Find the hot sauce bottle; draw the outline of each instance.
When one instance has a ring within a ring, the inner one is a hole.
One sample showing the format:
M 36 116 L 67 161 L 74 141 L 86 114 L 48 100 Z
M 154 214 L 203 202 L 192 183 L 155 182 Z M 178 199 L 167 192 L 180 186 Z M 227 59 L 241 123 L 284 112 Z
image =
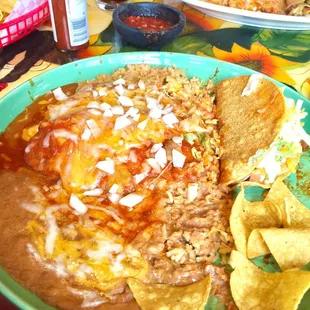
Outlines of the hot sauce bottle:
M 88 46 L 89 38 L 88 26 L 87 13 L 87 5 L 86 0 L 48 0 L 52 25 L 53 29 L 54 39 L 56 43 L 56 47 L 60 50 L 65 51 L 72 51 L 84 49 Z

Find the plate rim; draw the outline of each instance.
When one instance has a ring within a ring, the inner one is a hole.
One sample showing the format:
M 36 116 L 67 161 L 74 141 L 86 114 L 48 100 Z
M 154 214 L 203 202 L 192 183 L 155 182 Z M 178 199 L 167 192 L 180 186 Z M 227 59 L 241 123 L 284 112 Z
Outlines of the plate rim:
M 219 5 L 207 2 L 200 0 L 181 0 L 188 4 L 194 5 L 198 7 L 215 11 L 222 13 L 226 13 L 242 17 L 247 17 L 256 19 L 267 20 L 271 20 L 281 22 L 289 22 L 297 24 L 309 24 L 309 30 L 310 28 L 310 17 L 300 16 L 302 17 L 296 16 L 284 15 L 278 14 L 259 12 L 246 10 L 235 8 Z

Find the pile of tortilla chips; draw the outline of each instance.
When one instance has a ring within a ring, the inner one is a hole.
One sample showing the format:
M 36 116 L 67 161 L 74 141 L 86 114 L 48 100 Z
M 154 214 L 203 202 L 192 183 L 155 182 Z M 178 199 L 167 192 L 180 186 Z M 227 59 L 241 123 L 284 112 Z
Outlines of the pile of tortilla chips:
M 298 270 L 310 261 L 310 210 L 297 200 L 282 181 L 278 178 L 271 188 L 264 201 L 258 202 L 250 202 L 245 199 L 244 190 L 240 192 L 233 206 L 230 221 L 231 230 L 234 238 L 237 251 L 233 252 L 230 259 L 230 265 L 235 269 L 231 275 L 230 285 L 234 301 L 240 310 L 259 309 L 288 310 L 297 309 L 302 298 L 310 287 L 310 272 Z M 253 264 L 249 259 L 269 253 L 272 254 L 283 272 L 272 274 L 264 272 Z

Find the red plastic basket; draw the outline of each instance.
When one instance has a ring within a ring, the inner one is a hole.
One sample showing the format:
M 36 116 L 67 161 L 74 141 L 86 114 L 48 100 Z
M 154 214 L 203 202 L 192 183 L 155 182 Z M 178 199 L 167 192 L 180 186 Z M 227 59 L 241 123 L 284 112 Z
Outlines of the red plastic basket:
M 33 31 L 49 18 L 49 11 L 48 2 L 46 2 L 28 13 L 10 21 L 0 24 L 0 48 L 8 45 L 18 40 L 27 35 Z

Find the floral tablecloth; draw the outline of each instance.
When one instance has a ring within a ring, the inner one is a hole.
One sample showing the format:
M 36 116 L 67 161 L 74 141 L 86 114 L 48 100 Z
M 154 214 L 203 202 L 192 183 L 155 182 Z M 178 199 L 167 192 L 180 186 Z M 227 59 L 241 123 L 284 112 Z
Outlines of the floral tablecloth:
M 161 50 L 165 51 L 194 54 L 206 57 L 211 57 L 245 66 L 268 75 L 288 85 L 310 100 L 310 31 L 291 31 L 256 28 L 232 23 L 210 17 L 182 3 L 174 1 L 173 5 L 183 11 L 187 19 L 186 27 L 181 35 L 172 43 L 163 47 Z M 0 98 L 20 84 L 38 74 L 74 60 L 110 53 L 137 51 L 138 49 L 125 43 L 114 29 L 112 23 L 112 13 L 99 10 L 94 0 L 88 0 L 88 9 L 90 37 L 90 46 L 86 50 L 76 53 L 59 53 L 55 48 L 50 24 L 46 23 L 38 30 L 19 41 L 5 48 L 0 51 Z M 169 4 L 169 0 L 163 1 Z

